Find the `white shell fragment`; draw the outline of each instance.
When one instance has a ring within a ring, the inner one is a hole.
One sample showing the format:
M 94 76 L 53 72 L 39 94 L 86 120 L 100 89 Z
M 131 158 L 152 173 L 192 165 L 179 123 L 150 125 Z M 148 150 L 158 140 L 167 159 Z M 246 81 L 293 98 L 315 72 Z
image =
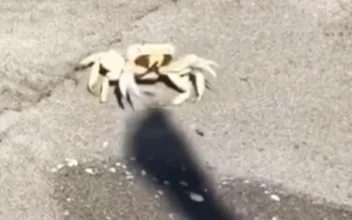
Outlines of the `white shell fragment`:
M 62 169 L 64 166 L 63 164 L 58 164 L 57 167 L 58 170 Z
M 116 169 L 114 167 L 110 167 L 109 170 L 110 172 L 115 173 L 116 173 Z
M 281 200 L 279 196 L 274 194 L 273 194 L 269 197 L 273 200 L 279 202 Z
M 188 183 L 184 181 L 180 181 L 180 183 L 179 181 L 180 185 L 184 186 L 188 186 Z
M 64 211 L 63 215 L 66 216 L 68 216 L 70 214 L 68 210 L 64 210 Z
M 94 172 L 92 168 L 87 168 L 86 167 L 85 172 L 89 174 L 94 175 Z
M 58 171 L 57 168 L 52 168 L 51 171 L 53 173 L 57 172 Z
M 78 161 L 74 159 L 65 159 L 66 162 L 68 167 L 73 167 L 78 166 Z
M 192 192 L 188 193 L 190 194 L 190 199 L 196 202 L 204 202 L 204 197 L 201 195 L 197 193 Z
M 171 213 L 167 215 L 169 216 L 168 217 L 173 220 L 175 219 L 175 214 Z

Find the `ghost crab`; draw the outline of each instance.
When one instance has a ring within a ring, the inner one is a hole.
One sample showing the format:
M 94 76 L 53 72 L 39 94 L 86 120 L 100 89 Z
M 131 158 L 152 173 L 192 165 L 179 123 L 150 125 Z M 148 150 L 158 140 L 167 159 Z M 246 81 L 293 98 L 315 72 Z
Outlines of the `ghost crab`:
M 206 81 L 203 74 L 203 70 L 207 71 L 216 78 L 216 72 L 210 68 L 211 65 L 218 66 L 216 62 L 204 59 L 194 54 L 188 54 L 176 60 L 173 60 L 175 53 L 175 47 L 171 44 L 152 44 L 134 44 L 128 47 L 125 58 L 119 53 L 113 50 L 109 50 L 104 52 L 95 53 L 85 58 L 79 63 L 78 68 L 88 66 L 93 63 L 88 84 L 88 90 L 95 95 L 100 95 L 100 102 L 103 103 L 107 101 L 109 92 L 110 81 L 118 81 L 118 86 L 122 97 L 129 96 L 128 90 L 132 90 L 135 95 L 142 96 L 137 84 L 137 80 L 159 81 L 160 77 L 165 77 L 182 92 L 177 97 L 173 99 L 172 104 L 176 105 L 180 104 L 190 97 L 192 87 L 191 78 L 194 78 L 197 95 L 196 102 L 202 98 L 205 88 Z M 102 70 L 106 73 L 101 74 Z

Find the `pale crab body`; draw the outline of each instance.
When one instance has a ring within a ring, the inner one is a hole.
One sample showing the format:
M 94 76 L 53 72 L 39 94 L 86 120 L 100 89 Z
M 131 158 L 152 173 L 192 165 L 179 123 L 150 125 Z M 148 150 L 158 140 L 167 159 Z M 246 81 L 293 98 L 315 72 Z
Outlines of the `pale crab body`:
M 154 43 L 155 44 L 148 43 L 150 44 L 134 44 L 128 47 L 127 52 L 127 58 L 135 63 L 135 74 L 139 75 L 144 74 L 154 65 L 158 67 L 166 65 L 171 60 L 174 55 L 175 51 L 175 46 L 171 44 L 166 43 L 162 44 L 158 44 Z M 144 62 L 142 61 L 144 57 Z

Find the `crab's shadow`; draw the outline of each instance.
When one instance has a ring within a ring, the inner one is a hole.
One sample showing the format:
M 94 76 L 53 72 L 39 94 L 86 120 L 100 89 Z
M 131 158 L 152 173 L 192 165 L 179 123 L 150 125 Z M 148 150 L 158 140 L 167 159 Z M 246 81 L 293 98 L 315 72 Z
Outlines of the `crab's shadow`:
M 166 112 L 159 109 L 149 109 L 145 118 L 136 126 L 136 130 L 132 131 L 128 137 L 125 147 L 127 155 L 136 159 L 133 163 L 135 168 L 142 169 L 146 171 L 151 179 L 146 178 L 149 184 L 155 184 L 165 192 L 165 194 L 172 204 L 184 213 L 189 219 L 196 220 L 216 219 L 221 220 L 239 219 L 239 217 L 231 216 L 228 211 L 216 197 L 207 179 L 205 174 L 198 164 L 197 159 L 193 153 L 191 153 L 190 148 L 184 137 L 172 124 L 168 118 Z

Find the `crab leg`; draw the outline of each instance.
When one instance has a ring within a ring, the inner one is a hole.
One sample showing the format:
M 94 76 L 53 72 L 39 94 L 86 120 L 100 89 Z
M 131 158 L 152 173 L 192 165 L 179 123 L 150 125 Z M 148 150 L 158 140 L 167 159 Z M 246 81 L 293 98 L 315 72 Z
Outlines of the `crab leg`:
M 189 67 L 198 60 L 197 56 L 192 54 L 185 56 L 178 59 L 170 63 L 169 65 L 165 66 L 159 68 L 159 72 L 162 74 L 167 74 L 172 72 L 173 73 L 177 73 Z
M 90 64 L 99 60 L 104 53 L 105 52 L 98 52 L 100 53 L 96 53 L 92 54 L 80 61 L 79 66 L 86 66 Z
M 179 105 L 186 101 L 189 97 L 190 97 L 191 93 L 192 92 L 188 91 L 187 92 L 179 94 L 177 97 L 172 100 L 172 104 L 175 105 Z
M 140 77 L 139 78 L 139 79 L 144 80 L 153 80 L 153 81 L 157 80 L 159 76 L 154 72 L 151 72 L 147 74 Z
M 172 104 L 177 105 L 179 105 L 185 101 L 190 97 L 191 93 L 191 83 L 188 76 L 183 77 L 179 75 L 171 74 L 167 75 L 167 76 L 172 83 L 181 90 L 183 91 L 172 100 Z
M 175 105 L 179 105 L 186 101 L 191 95 L 191 82 L 190 82 L 188 77 L 182 77 L 181 78 L 179 81 L 178 79 L 178 83 L 181 83 L 184 90 L 184 92 L 178 95 L 172 100 L 172 104 Z M 181 87 L 181 85 L 180 84 L 177 86 Z M 182 78 L 183 82 L 181 80 Z
M 213 65 L 218 67 L 219 65 L 214 61 L 210 60 L 206 60 L 202 58 L 199 58 L 198 62 L 195 64 L 193 65 L 197 68 L 203 69 L 207 71 L 215 78 L 217 77 L 217 75 L 215 71 L 209 66 L 212 65 Z
M 99 70 L 100 64 L 99 62 L 95 62 L 92 67 L 91 72 L 88 83 L 88 90 L 92 93 L 96 95 L 97 95 L 98 92 L 95 87 L 96 87 L 97 82 L 99 78 Z
M 166 66 L 160 67 L 158 71 L 162 74 L 166 74 L 171 72 L 179 74 L 186 68 L 192 67 L 195 68 L 204 69 L 209 72 L 209 73 L 215 77 L 216 77 L 216 73 L 211 67 L 210 69 L 210 65 L 218 66 L 218 64 L 214 61 L 201 58 L 194 54 L 189 54 L 182 57 Z
M 110 85 L 109 84 L 109 78 L 105 76 L 102 77 L 101 87 L 101 91 L 100 102 L 103 103 L 107 102 L 108 98 Z
M 204 93 L 205 89 L 205 78 L 203 74 L 202 73 L 202 72 L 195 70 L 193 73 L 193 74 L 195 78 L 195 85 L 197 94 L 198 98 L 197 96 L 196 102 L 200 101 L 200 100 L 202 97 Z
M 119 81 L 119 88 L 122 96 L 126 96 L 127 94 L 128 89 L 131 89 L 134 93 L 135 95 L 140 96 L 141 94 L 134 77 L 134 75 L 132 66 L 129 62 L 125 67 L 123 72 L 121 73 Z
M 187 91 L 189 86 L 188 84 L 189 84 L 188 80 L 185 80 L 189 78 L 187 77 L 183 77 L 179 75 L 174 74 L 170 74 L 166 76 L 168 77 L 168 79 L 179 89 L 184 92 L 186 92 Z

